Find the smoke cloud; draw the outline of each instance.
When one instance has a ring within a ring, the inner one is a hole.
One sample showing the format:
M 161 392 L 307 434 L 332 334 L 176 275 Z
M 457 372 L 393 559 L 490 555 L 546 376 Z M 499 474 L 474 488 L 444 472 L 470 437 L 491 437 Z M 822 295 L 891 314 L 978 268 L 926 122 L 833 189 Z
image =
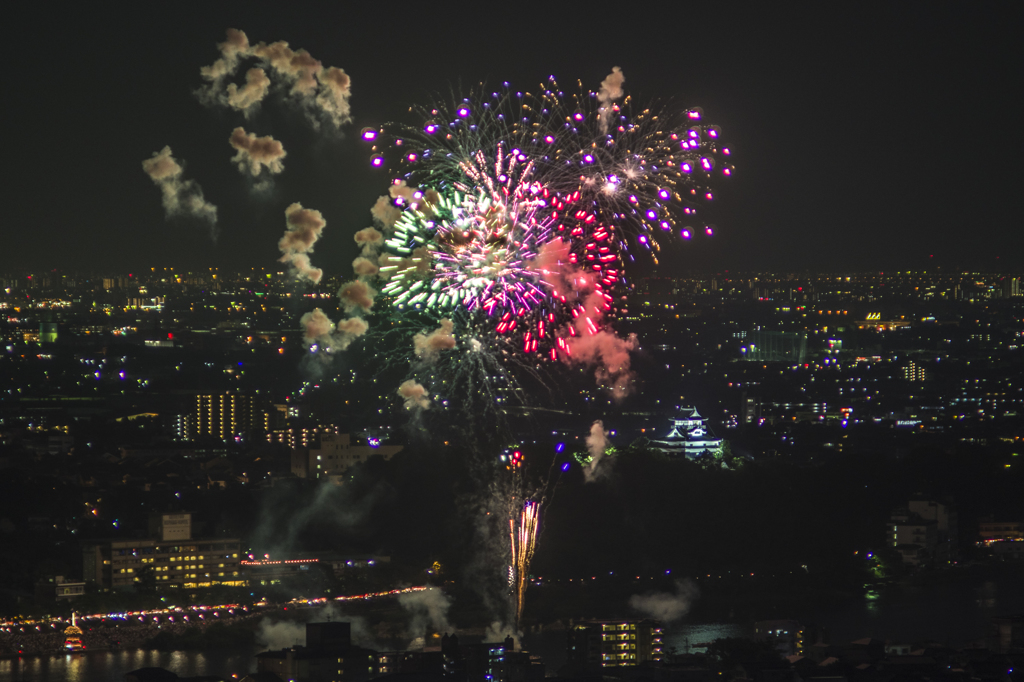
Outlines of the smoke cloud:
M 456 346 L 456 339 L 452 333 L 454 326 L 452 320 L 445 318 L 440 321 L 440 327 L 427 334 L 419 333 L 413 337 L 415 355 L 428 363 L 434 362 L 442 350 L 450 350 Z
M 305 645 L 306 641 L 306 623 L 302 622 L 283 621 L 275 622 L 269 617 L 264 617 L 259 623 L 255 638 L 269 650 L 289 648 L 297 644 Z M 350 624 L 352 643 L 358 647 L 377 648 L 377 643 L 365 618 L 345 615 L 335 604 L 328 604 L 312 616 L 311 622 L 346 622 Z
M 353 317 L 345 320 L 339 321 L 336 326 L 335 333 L 332 339 L 333 346 L 340 350 L 346 350 L 353 341 L 365 334 L 369 327 L 368 323 L 361 318 L 357 317 Z
M 334 352 L 347 350 L 353 341 L 363 335 L 368 330 L 369 326 L 365 321 L 357 317 L 339 321 L 336 326 L 320 308 L 316 308 L 312 311 L 306 313 L 299 319 L 304 331 L 304 341 L 308 344 L 316 343 L 319 351 L 329 354 Z
M 267 491 L 259 510 L 259 520 L 251 536 L 251 545 L 257 554 L 269 553 L 273 557 L 296 552 L 296 545 L 305 530 L 312 527 L 328 532 L 331 527 L 342 533 L 362 532 L 370 521 L 375 510 L 384 504 L 393 504 L 394 488 L 380 480 L 368 490 L 358 490 L 351 486 L 339 486 L 325 478 L 316 480 L 314 489 L 301 492 L 282 487 Z
M 355 274 L 361 278 L 368 277 L 378 274 L 379 268 L 376 263 L 363 256 L 359 256 L 354 260 L 352 264 Z
M 400 199 L 406 205 L 415 205 L 419 202 L 416 196 L 416 190 L 408 185 L 405 180 L 398 180 L 389 187 L 389 194 L 392 199 Z
M 268 45 L 261 42 L 252 49 L 251 54 L 259 58 L 287 83 L 291 85 L 290 94 L 301 97 L 314 93 L 317 87 L 316 77 L 323 69 L 322 64 L 311 56 L 309 52 L 303 49 L 296 51 L 292 50 L 286 41 L 278 41 Z
M 622 399 L 632 391 L 635 375 L 630 368 L 630 352 L 637 347 L 636 335 L 631 334 L 626 340 L 604 329 L 588 335 L 580 335 L 567 340 L 566 344 L 571 350 L 570 362 L 597 365 L 595 371 L 595 377 L 600 385 L 610 389 L 613 399 Z
M 244 32 L 228 28 L 226 40 L 218 45 L 221 55 L 212 65 L 200 68 L 200 75 L 208 83 L 196 93 L 204 104 L 232 107 L 248 115 L 265 99 L 276 81 L 303 110 L 314 129 L 326 122 L 336 130 L 351 120 L 349 100 L 351 93 L 351 78 L 339 67 L 325 67 L 306 50 L 292 50 L 287 42 L 262 43 L 252 46 Z M 247 70 L 245 84 L 224 83 L 234 75 L 243 61 L 252 59 L 261 66 Z
M 404 406 L 406 410 L 422 409 L 424 410 L 429 409 L 431 402 L 427 396 L 427 391 L 423 386 L 414 380 L 410 379 L 402 383 L 398 389 L 398 393 L 404 400 Z
M 391 230 L 401 215 L 401 209 L 393 205 L 391 198 L 387 196 L 380 196 L 371 209 L 371 215 L 387 230 Z
M 409 612 L 410 618 L 408 633 L 412 639 L 425 638 L 428 626 L 435 632 L 443 634 L 453 631 L 448 621 L 447 616 L 451 603 L 443 591 L 437 588 L 430 588 L 426 590 L 401 594 L 398 599 L 400 605 Z
M 683 617 L 690 609 L 693 602 L 699 595 L 699 590 L 689 581 L 676 581 L 674 593 L 656 592 L 630 596 L 629 603 L 631 608 L 650 618 L 666 623 L 670 623 Z
M 609 304 L 604 292 L 599 289 L 599 280 L 573 264 L 568 243 L 560 239 L 555 239 L 541 247 L 536 257 L 529 266 L 540 273 L 541 278 L 551 289 L 554 296 L 564 302 L 580 296 L 582 292 L 587 292 L 580 312 L 564 341 L 563 360 L 571 364 L 596 365 L 595 377 L 599 384 L 610 390 L 613 399 L 621 399 L 631 393 L 635 376 L 631 369 L 630 351 L 638 347 L 635 334 L 623 339 L 601 327 L 603 315 Z
M 381 244 L 383 240 L 383 236 L 379 231 L 372 227 L 368 227 L 358 231 L 354 234 L 354 239 L 356 243 L 363 246 L 364 250 L 368 246 L 373 246 Z
M 295 645 L 304 645 L 306 635 L 304 623 L 298 623 L 287 621 L 274 622 L 269 618 L 263 618 L 259 624 L 256 636 L 257 641 L 263 643 L 268 650 L 277 650 L 291 647 Z
M 587 466 L 583 468 L 584 477 L 586 482 L 591 482 L 608 475 L 608 465 L 603 463 L 605 459 L 605 453 L 609 445 L 607 438 L 608 433 L 604 430 L 602 421 L 598 420 L 593 423 L 589 434 L 585 440 L 591 459 Z
M 326 223 L 319 211 L 305 208 L 299 203 L 294 203 L 285 210 L 287 228 L 279 243 L 279 248 L 283 255 L 278 261 L 291 264 L 295 276 L 299 279 L 306 279 L 314 283 L 320 282 L 323 273 L 321 269 L 312 267 L 307 254 L 313 251 L 313 246 L 319 238 Z
M 334 324 L 320 308 L 315 308 L 313 311 L 305 313 L 300 319 L 300 323 L 303 327 L 304 331 L 304 340 L 306 344 L 311 344 L 329 336 L 334 331 Z
M 240 57 L 249 54 L 250 46 L 246 34 L 240 30 L 229 28 L 226 32 L 227 36 L 225 42 L 217 44 L 222 56 L 209 67 L 202 67 L 200 71 L 202 77 L 208 81 L 217 82 L 234 72 L 238 65 Z
M 241 127 L 236 127 L 229 138 L 229 143 L 238 153 L 230 160 L 237 164 L 240 172 L 244 174 L 248 171 L 254 177 L 259 176 L 265 167 L 270 174 L 280 174 L 284 169 L 282 160 L 287 154 L 281 142 L 276 140 L 271 136 L 258 137 L 252 133 L 248 133 Z
M 624 95 L 622 84 L 625 80 L 620 68 L 617 65 L 601 84 L 597 97 L 599 102 L 598 117 L 602 133 L 608 133 L 609 124 L 616 109 L 611 103 Z
M 247 118 L 263 100 L 268 93 L 271 83 L 264 70 L 260 68 L 253 68 L 246 71 L 246 84 L 240 87 L 234 83 L 229 84 L 226 89 L 225 100 L 228 105 L 243 112 Z
M 379 268 L 377 261 L 380 249 L 383 242 L 383 235 L 373 227 L 368 227 L 356 232 L 354 236 L 355 242 L 362 247 L 361 255 L 353 261 L 353 268 L 356 275 L 361 279 L 372 277 L 378 274 Z
M 374 302 L 374 298 L 377 292 L 362 280 L 356 280 L 342 285 L 338 292 L 339 299 L 346 312 L 350 314 L 355 311 L 359 311 L 363 313 L 368 313 L 372 308 Z
M 216 242 L 217 207 L 205 200 L 202 190 L 195 181 L 183 178 L 183 166 L 173 158 L 171 147 L 165 146 L 161 151 L 153 153 L 151 158 L 143 160 L 142 165 L 144 171 L 161 190 L 164 209 L 167 217 L 187 217 L 199 219 L 210 223 L 211 237 Z
M 518 631 L 511 625 L 498 621 L 493 621 L 485 630 L 483 637 L 483 643 L 503 643 L 508 636 L 512 637 L 514 641 L 514 647 L 517 651 L 521 649 L 520 640 L 522 636 L 522 632 Z
M 316 99 L 317 105 L 334 126 L 338 127 L 351 120 L 349 98 L 351 93 L 350 89 L 351 79 L 342 69 L 335 67 L 330 67 L 319 75 L 318 79 L 322 87 Z
M 574 293 L 573 280 L 578 273 L 577 269 L 570 263 L 570 246 L 568 242 L 559 237 L 542 245 L 538 252 L 537 258 L 530 262 L 530 269 L 539 271 L 542 281 L 549 285 L 556 296 L 564 301 L 569 295 Z

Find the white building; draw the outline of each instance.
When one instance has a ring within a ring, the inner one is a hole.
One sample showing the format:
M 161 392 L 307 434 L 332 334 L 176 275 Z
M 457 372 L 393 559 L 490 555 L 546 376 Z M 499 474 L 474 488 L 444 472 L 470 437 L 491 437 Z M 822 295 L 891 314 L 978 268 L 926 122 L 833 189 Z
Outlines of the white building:
M 707 451 L 715 455 L 721 454 L 723 439 L 715 438 L 707 426 L 707 419 L 700 416 L 696 408 L 685 408 L 680 409 L 680 416 L 670 419 L 670 425 L 667 435 L 661 438 L 652 439 L 651 444 L 653 448 L 671 455 L 682 455 L 692 459 Z
M 299 477 L 318 478 L 328 477 L 332 482 L 339 484 L 344 480 L 347 470 L 354 465 L 367 461 L 371 456 L 382 456 L 386 461 L 402 450 L 403 446 L 382 444 L 376 439 L 370 439 L 366 445 L 353 445 L 349 434 L 323 434 L 320 439 L 320 445 L 309 449 L 307 461 L 297 461 L 294 456 L 292 470 Z

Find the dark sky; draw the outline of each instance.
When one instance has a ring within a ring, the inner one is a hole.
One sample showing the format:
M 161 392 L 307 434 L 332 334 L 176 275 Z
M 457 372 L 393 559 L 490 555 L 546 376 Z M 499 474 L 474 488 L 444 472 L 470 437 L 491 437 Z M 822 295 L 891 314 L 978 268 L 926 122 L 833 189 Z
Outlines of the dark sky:
M 335 2 L 322 4 L 138 3 L 135 11 L 113 11 L 89 2 L 72 14 L 54 5 L 33 3 L 7 35 L 3 93 L 5 194 L 0 272 L 21 268 L 116 272 L 166 266 L 185 268 L 274 266 L 285 207 L 295 200 L 322 211 L 328 224 L 312 260 L 331 274 L 349 274 L 354 231 L 369 224 L 369 208 L 388 180 L 369 169 L 367 148 L 355 139 L 360 127 L 399 117 L 406 108 L 454 85 L 508 80 L 526 89 L 554 74 L 566 88 L 578 78 L 595 89 L 614 64 L 623 67 L 627 90 L 642 101 L 655 98 L 704 107 L 707 120 L 720 124 L 734 153 L 737 176 L 719 191 L 716 238 L 671 247 L 661 272 L 671 275 L 690 269 L 870 270 L 935 268 L 1021 269 L 1024 246 L 1021 201 L 1024 105 L 1024 15 L 1018 3 L 806 3 L 801 7 L 763 3 L 565 3 L 425 3 L 409 8 L 388 3 Z M 200 84 L 199 67 L 214 61 L 226 27 L 244 29 L 252 42 L 283 40 L 352 75 L 354 122 L 340 142 L 314 135 L 295 111 L 271 104 L 249 123 L 241 115 L 202 107 L 192 93 Z M 221 238 L 215 246 L 198 223 L 164 220 L 159 191 L 141 171 L 141 161 L 168 144 L 219 210 Z M 236 125 L 282 140 L 289 153 L 273 194 L 255 197 L 231 163 L 227 137 Z

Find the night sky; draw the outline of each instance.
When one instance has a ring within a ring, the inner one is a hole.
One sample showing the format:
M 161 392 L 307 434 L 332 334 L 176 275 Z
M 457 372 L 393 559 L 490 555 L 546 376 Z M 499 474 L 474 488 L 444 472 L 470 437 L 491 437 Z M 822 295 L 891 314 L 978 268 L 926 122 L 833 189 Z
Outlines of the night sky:
M 565 90 L 574 90 L 576 78 L 595 90 L 614 64 L 623 67 L 626 90 L 642 102 L 655 98 L 704 109 L 706 120 L 721 125 L 738 172 L 718 193 L 717 236 L 671 247 L 658 273 L 675 276 L 690 270 L 764 270 L 1021 269 L 1024 239 L 1020 193 L 1024 144 L 1024 12 L 1018 3 L 807 3 L 801 8 L 765 3 L 618 3 L 536 4 L 530 12 L 523 3 L 426 4 L 336 3 L 319 4 L 138 3 L 135 10 L 116 12 L 88 2 L 73 12 L 36 3 L 9 26 L 4 74 L 4 245 L 0 270 L 117 272 L 168 266 L 182 269 L 274 267 L 286 206 L 295 201 L 323 212 L 328 224 L 312 258 L 329 275 L 350 275 L 354 231 L 370 224 L 369 209 L 389 178 L 370 169 L 368 148 L 356 138 L 361 127 L 400 117 L 408 106 L 482 80 L 529 89 L 553 74 Z M 200 86 L 199 67 L 212 63 L 228 26 L 245 30 L 251 42 L 283 40 L 352 75 L 352 122 L 341 141 L 314 134 L 298 112 L 270 100 L 250 122 L 239 113 L 203 107 L 192 93 Z M 221 237 L 214 245 L 201 223 L 164 219 L 159 190 L 141 170 L 141 161 L 168 144 L 219 210 Z M 281 140 L 288 151 L 284 172 L 269 195 L 255 195 L 232 164 L 228 136 L 236 125 Z

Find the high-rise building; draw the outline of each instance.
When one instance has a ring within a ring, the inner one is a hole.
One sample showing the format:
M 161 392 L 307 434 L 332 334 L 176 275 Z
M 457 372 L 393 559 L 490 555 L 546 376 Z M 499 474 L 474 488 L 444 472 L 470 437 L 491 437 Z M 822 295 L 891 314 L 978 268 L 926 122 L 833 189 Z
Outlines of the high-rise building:
M 569 664 L 579 670 L 596 670 L 609 667 L 631 667 L 662 660 L 662 641 L 663 631 L 660 623 L 652 620 L 634 621 L 581 621 L 567 631 L 567 655 Z
M 319 447 L 310 447 L 308 457 L 308 463 L 304 469 L 305 473 L 300 473 L 301 463 L 297 463 L 293 457 L 293 474 L 312 478 L 335 477 L 344 475 L 348 468 L 375 456 L 382 456 L 386 461 L 403 449 L 401 445 L 389 445 L 380 443 L 378 439 L 371 439 L 366 445 L 353 445 L 349 434 L 322 434 Z
M 776 650 L 784 656 L 796 655 L 801 656 L 805 655 L 805 629 L 798 621 L 790 620 L 770 620 L 754 622 L 754 639 L 758 641 L 772 641 L 775 645 Z
M 150 580 L 158 590 L 165 588 L 196 588 L 222 585 L 243 587 L 246 583 L 239 569 L 240 540 L 236 538 L 228 539 L 192 539 L 190 513 L 180 514 L 166 514 L 155 517 L 154 531 L 148 539 L 112 540 L 88 543 L 83 546 L 83 577 L 86 582 L 93 581 L 99 588 L 129 588 Z
M 761 401 L 760 397 L 748 396 L 744 390 L 741 399 L 741 409 L 739 422 L 743 425 L 757 425 L 761 414 Z
M 934 558 L 937 563 L 946 564 L 957 561 L 959 557 L 958 512 L 949 505 L 930 500 L 909 500 L 908 507 L 909 512 L 927 520 L 935 521 L 937 534 Z
M 262 409 L 256 398 L 250 395 L 231 393 L 197 395 L 193 423 L 194 437 L 209 435 L 228 441 L 249 435 L 254 431 L 270 431 L 271 417 L 270 413 Z
M 902 369 L 902 375 L 905 380 L 910 381 L 925 381 L 927 378 L 927 372 L 925 366 L 915 361 L 910 361 Z

